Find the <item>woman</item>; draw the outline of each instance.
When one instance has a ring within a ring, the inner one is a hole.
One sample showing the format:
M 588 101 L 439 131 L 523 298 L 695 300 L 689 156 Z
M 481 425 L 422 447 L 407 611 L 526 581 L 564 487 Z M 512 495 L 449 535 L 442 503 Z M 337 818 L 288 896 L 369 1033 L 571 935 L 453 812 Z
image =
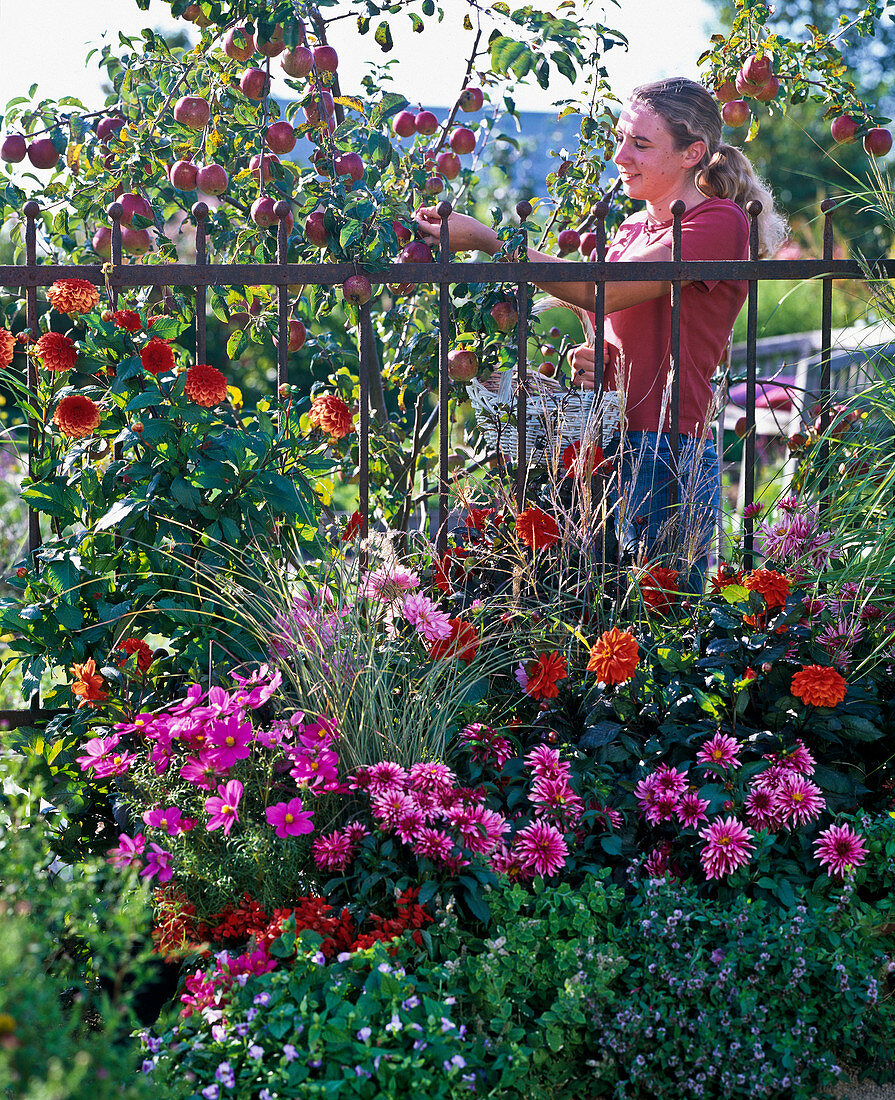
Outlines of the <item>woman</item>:
M 712 400 L 711 378 L 721 360 L 747 289 L 742 281 L 701 281 L 682 286 L 681 315 L 678 499 L 681 509 L 670 508 L 670 282 L 658 281 L 605 283 L 604 388 L 624 391 L 625 428 L 623 438 L 609 441 L 606 454 L 620 456 L 618 515 L 620 543 L 647 563 L 684 565 L 686 586 L 700 587 L 720 503 L 717 457 L 709 434 Z M 763 204 L 758 220 L 759 255 L 772 255 L 784 238 L 784 224 L 768 192 L 741 151 L 721 142 L 722 122 L 717 102 L 703 86 L 686 78 L 672 78 L 637 87 L 619 117 L 615 160 L 625 193 L 646 206 L 621 224 L 606 254 L 609 260 L 668 261 L 672 255 L 672 203 L 683 199 L 682 256 L 684 260 L 747 259 L 749 222 L 743 208 L 755 198 Z M 450 249 L 496 252 L 501 244 L 495 232 L 468 215 L 450 215 Z M 594 283 L 537 283 L 558 299 L 584 309 L 593 309 Z M 576 384 L 594 387 L 594 348 L 583 344 L 569 355 Z M 437 244 L 440 222 L 435 207 L 420 208 L 415 219 L 424 235 Z M 530 260 L 554 259 L 529 248 Z

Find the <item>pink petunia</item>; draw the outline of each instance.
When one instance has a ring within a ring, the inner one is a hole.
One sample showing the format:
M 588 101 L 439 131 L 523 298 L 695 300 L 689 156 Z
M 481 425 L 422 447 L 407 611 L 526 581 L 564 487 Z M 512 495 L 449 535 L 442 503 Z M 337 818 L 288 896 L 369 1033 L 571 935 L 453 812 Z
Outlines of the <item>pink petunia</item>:
M 160 884 L 170 881 L 173 876 L 173 870 L 171 866 L 172 854 L 154 843 L 150 843 L 150 851 L 146 853 L 146 865 L 140 872 L 140 876 L 149 879 L 157 877 Z
M 140 864 L 142 855 L 145 849 L 146 840 L 143 834 L 139 833 L 132 837 L 124 833 L 120 833 L 118 847 L 110 849 L 107 853 L 108 862 L 114 866 L 120 868 Z
M 403 613 L 408 622 L 416 628 L 417 632 L 429 642 L 444 640 L 450 637 L 452 630 L 449 616 L 438 608 L 432 600 L 421 594 L 410 594 L 405 598 L 403 606 Z
M 750 843 L 753 833 L 733 817 L 728 817 L 711 823 L 698 834 L 708 842 L 700 855 L 707 879 L 722 878 L 748 862 L 755 847 Z
M 800 775 L 794 774 L 782 782 L 775 795 L 775 808 L 787 825 L 799 825 L 815 820 L 825 808 L 825 802 L 821 789 L 811 781 Z
M 268 824 L 274 827 L 277 836 L 281 838 L 296 836 L 313 832 L 313 811 L 304 811 L 301 799 L 296 797 L 286 802 L 281 802 L 267 807 L 265 813 Z
M 176 836 L 188 830 L 189 818 L 183 818 L 182 811 L 176 807 L 170 807 L 166 809 L 160 808 L 143 812 L 142 818 L 147 826 L 161 829 L 171 836 Z
M 344 871 L 354 857 L 355 847 L 347 831 L 334 830 L 330 833 L 315 840 L 312 847 L 312 853 L 316 864 L 321 870 L 338 871 Z
M 687 791 L 681 797 L 675 808 L 675 812 L 680 823 L 685 828 L 694 828 L 701 820 L 707 820 L 706 811 L 710 804 L 709 800 L 700 797 L 697 791 Z
M 848 824 L 838 825 L 833 824 L 821 832 L 814 843 L 815 857 L 822 865 L 826 865 L 829 874 L 842 877 L 848 872 L 865 861 L 867 853 L 867 849 L 862 838 Z
M 549 877 L 563 868 L 568 854 L 568 846 L 562 833 L 552 825 L 542 820 L 533 822 L 516 834 L 513 847 L 523 860 L 523 864 L 526 868 L 543 877 Z
M 221 828 L 228 836 L 234 822 L 239 820 L 238 806 L 243 793 L 243 784 L 237 780 L 231 780 L 225 784 L 218 785 L 217 796 L 211 796 L 205 800 L 205 810 L 211 816 L 206 826 L 206 830 L 211 831 Z
M 703 744 L 696 756 L 697 763 L 702 763 L 723 769 L 734 769 L 742 766 L 739 758 L 740 744 L 735 738 L 719 733 Z M 718 773 L 708 769 L 703 773 L 707 778 Z

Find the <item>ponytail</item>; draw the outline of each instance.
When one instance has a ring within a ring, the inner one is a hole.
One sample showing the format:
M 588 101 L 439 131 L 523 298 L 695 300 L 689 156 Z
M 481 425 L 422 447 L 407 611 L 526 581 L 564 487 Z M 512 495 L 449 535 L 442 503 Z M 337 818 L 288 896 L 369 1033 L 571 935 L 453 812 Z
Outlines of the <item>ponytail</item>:
M 695 185 L 706 196 L 729 199 L 744 209 L 749 201 L 758 200 L 763 206 L 758 219 L 759 257 L 772 257 L 787 236 L 785 220 L 775 207 L 773 195 L 765 182 L 758 177 L 752 165 L 742 151 L 721 141 L 722 121 L 718 104 L 706 88 L 691 79 L 681 77 L 662 80 L 635 88 L 630 100 L 643 103 L 661 117 L 679 149 L 700 141 L 705 144 L 706 154 L 695 170 Z

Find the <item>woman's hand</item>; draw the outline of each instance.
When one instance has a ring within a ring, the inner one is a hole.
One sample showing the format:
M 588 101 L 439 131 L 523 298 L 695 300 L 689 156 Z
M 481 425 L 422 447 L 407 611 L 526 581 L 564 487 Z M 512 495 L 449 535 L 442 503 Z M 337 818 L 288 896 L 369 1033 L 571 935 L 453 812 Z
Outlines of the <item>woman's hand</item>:
M 448 219 L 449 235 L 449 247 L 451 251 L 484 251 L 493 256 L 501 244 L 496 232 L 470 216 L 452 212 Z M 435 246 L 439 246 L 441 221 L 436 207 L 421 207 L 413 217 L 426 243 Z
M 595 348 L 590 345 L 584 344 L 574 347 L 568 354 L 568 360 L 572 369 L 572 386 L 593 390 L 595 387 Z M 610 361 L 608 343 L 604 341 L 603 346 L 603 354 L 604 372 Z

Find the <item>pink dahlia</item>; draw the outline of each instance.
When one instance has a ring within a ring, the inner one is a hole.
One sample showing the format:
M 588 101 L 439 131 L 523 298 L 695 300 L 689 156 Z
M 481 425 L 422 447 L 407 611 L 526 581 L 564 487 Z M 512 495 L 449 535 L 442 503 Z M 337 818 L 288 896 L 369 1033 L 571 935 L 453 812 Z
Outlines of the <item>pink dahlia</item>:
M 661 765 L 654 774 L 654 780 L 657 790 L 670 792 L 676 795 L 682 794 L 688 787 L 687 771 L 679 771 L 667 765 Z
M 700 855 L 707 879 L 722 878 L 749 861 L 754 847 L 750 842 L 753 836 L 752 832 L 733 817 L 715 821 L 698 834 L 708 842 Z
M 424 827 L 419 830 L 412 848 L 415 854 L 419 857 L 443 862 L 449 859 L 453 852 L 453 843 L 450 837 L 443 831 L 428 827 Z
M 565 778 L 554 779 L 545 777 L 536 779 L 532 786 L 530 801 L 538 808 L 537 813 L 551 815 L 562 819 L 565 823 L 574 824 L 580 819 L 584 808 L 582 801 L 570 786 Z
M 335 830 L 327 835 L 319 837 L 313 842 L 312 851 L 315 862 L 321 870 L 333 870 L 344 871 L 354 855 L 354 845 L 347 831 Z
M 696 762 L 714 766 L 724 769 L 734 769 L 742 766 L 739 757 L 740 744 L 735 738 L 719 733 L 703 744 L 696 757 Z M 710 770 L 705 770 L 704 775 L 709 777 L 717 773 Z
M 403 613 L 408 622 L 416 628 L 417 632 L 430 642 L 448 639 L 451 634 L 451 626 L 449 616 L 439 609 L 437 605 L 429 598 L 421 594 L 411 594 L 406 596 L 403 606 Z
M 701 820 L 707 820 L 706 811 L 710 805 L 709 801 L 700 797 L 696 791 L 687 791 L 681 797 L 675 808 L 675 812 L 681 825 L 686 828 L 694 828 Z
M 514 849 L 522 859 L 524 868 L 544 877 L 551 876 L 564 867 L 568 849 L 564 836 L 557 828 L 542 820 L 532 822 L 515 836 Z
M 825 808 L 825 802 L 821 789 L 808 779 L 793 773 L 782 782 L 775 795 L 776 807 L 787 825 L 800 825 L 816 819 Z
M 411 765 L 409 773 L 409 786 L 417 791 L 428 793 L 434 793 L 452 786 L 457 782 L 456 777 L 452 770 L 442 763 L 434 762 L 422 762 Z
M 558 750 L 550 748 L 545 745 L 541 745 L 526 755 L 525 760 L 537 778 L 567 778 L 570 772 L 570 763 L 562 762 Z
M 778 830 L 782 822 L 777 806 L 776 793 L 775 788 L 761 784 L 754 787 L 747 796 L 745 803 L 746 812 L 749 822 L 754 828 L 774 832 Z
M 812 775 L 816 766 L 816 762 L 802 740 L 798 739 L 795 746 L 782 752 L 778 756 L 769 755 L 764 758 L 780 764 L 787 769 L 808 776 Z
M 463 844 L 469 851 L 486 854 L 494 850 L 510 827 L 509 823 L 498 813 L 480 805 L 453 807 L 446 815 L 448 823 L 458 831 Z
M 419 587 L 420 580 L 417 574 L 397 565 L 381 567 L 364 575 L 360 588 L 360 595 L 387 603 L 403 600 L 411 590 Z
M 656 799 L 658 793 L 654 774 L 650 774 L 638 782 L 634 789 L 634 794 L 640 804 L 641 810 L 646 814 L 648 814 Z
M 656 788 L 654 800 L 645 811 L 646 818 L 652 825 L 661 821 L 674 819 L 681 796 L 675 791 Z
M 406 770 L 396 763 L 389 761 L 381 761 L 366 769 L 366 777 L 367 783 L 366 787 L 371 795 L 381 793 L 394 786 L 403 787 L 408 777 Z
M 867 850 L 862 838 L 848 824 L 832 825 L 820 833 L 814 843 L 815 857 L 822 865 L 826 865 L 830 874 L 842 877 L 849 871 L 866 860 Z
M 407 805 L 394 816 L 394 825 L 397 835 L 404 843 L 412 844 L 419 830 L 428 823 L 428 815 L 420 805 L 407 796 Z
M 371 811 L 374 818 L 382 829 L 394 829 L 402 817 L 417 807 L 417 802 L 412 795 L 401 790 L 397 787 L 393 787 L 371 796 Z
M 474 762 L 483 764 L 493 762 L 499 769 L 513 754 L 513 745 L 505 738 L 496 734 L 493 728 L 479 723 L 473 723 L 462 729 L 459 735 L 460 739 L 470 750 Z

